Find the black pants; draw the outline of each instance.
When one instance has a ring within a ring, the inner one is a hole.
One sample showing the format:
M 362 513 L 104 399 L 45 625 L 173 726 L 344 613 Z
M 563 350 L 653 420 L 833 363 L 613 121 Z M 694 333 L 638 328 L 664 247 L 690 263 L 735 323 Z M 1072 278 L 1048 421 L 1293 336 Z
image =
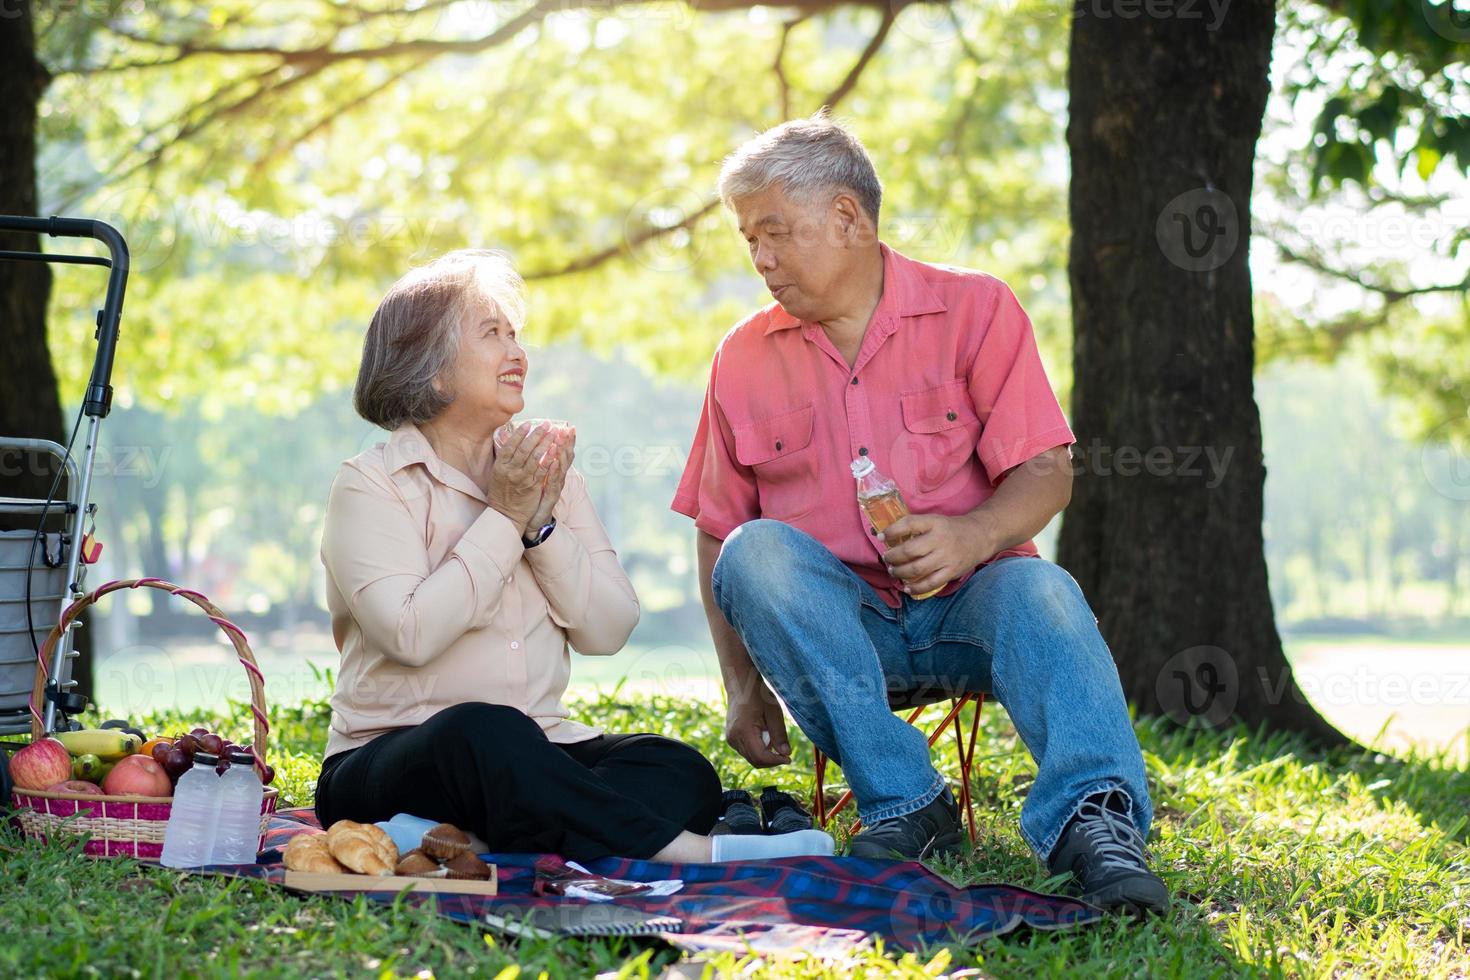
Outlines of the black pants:
M 721 785 L 713 766 L 695 749 L 675 740 L 651 734 L 604 735 L 576 744 L 551 743 L 534 720 L 512 707 L 470 701 L 445 709 L 418 726 L 385 733 L 363 746 L 327 758 L 316 789 L 316 811 L 323 827 L 343 818 L 366 822 L 385 820 L 400 812 L 453 824 L 482 838 L 492 850 L 502 852 L 548 852 L 583 861 L 609 856 L 649 859 L 685 829 L 702 834 L 712 829 L 720 808 Z

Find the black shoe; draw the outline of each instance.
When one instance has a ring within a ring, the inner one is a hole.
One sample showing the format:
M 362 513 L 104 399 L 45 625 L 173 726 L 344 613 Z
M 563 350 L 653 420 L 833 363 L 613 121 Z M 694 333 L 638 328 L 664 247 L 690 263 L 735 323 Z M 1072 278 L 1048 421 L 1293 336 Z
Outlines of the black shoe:
M 1139 915 L 1146 913 L 1165 914 L 1171 905 L 1166 883 L 1150 871 L 1146 863 L 1143 838 L 1131 821 L 1127 796 L 1118 790 L 1110 790 L 1087 798 L 1064 830 L 1047 863 L 1053 874 L 1072 873 L 1080 889 L 1083 900 L 1106 911 L 1121 911 Z
M 779 834 L 805 830 L 813 828 L 813 821 L 811 816 L 793 796 L 772 786 L 763 788 L 760 798 L 760 807 L 767 834 Z
M 957 805 L 947 787 L 936 799 L 921 809 L 912 813 L 882 821 L 852 837 L 849 854 L 858 857 L 907 860 L 922 860 L 936 855 L 957 853 L 962 848 L 964 837 Z
M 760 814 L 750 793 L 744 790 L 727 790 L 722 795 L 721 813 L 710 835 L 729 834 L 753 834 L 758 835 L 764 832 Z

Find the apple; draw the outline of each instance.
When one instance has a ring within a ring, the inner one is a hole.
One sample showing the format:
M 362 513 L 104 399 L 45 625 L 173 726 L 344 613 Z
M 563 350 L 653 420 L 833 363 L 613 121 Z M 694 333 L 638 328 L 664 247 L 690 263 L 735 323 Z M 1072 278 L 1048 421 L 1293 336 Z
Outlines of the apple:
M 72 774 L 71 758 L 65 746 L 58 739 L 42 738 L 21 749 L 10 760 L 9 771 L 16 788 L 39 790 L 71 778 Z
M 117 762 L 104 780 L 102 786 L 105 794 L 123 796 L 172 797 L 173 786 L 162 766 L 149 757 L 142 755 L 131 755 Z
M 95 783 L 78 779 L 70 779 L 53 785 L 47 788 L 47 792 L 74 794 L 102 794 L 102 788 Z

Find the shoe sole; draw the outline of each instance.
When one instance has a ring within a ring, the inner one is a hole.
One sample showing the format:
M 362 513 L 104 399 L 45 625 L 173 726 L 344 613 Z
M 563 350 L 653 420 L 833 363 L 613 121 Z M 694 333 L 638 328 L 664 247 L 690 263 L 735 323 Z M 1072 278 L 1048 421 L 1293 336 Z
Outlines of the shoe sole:
M 965 838 L 963 829 L 933 837 L 915 857 L 887 848 L 868 848 L 861 844 L 849 848 L 849 856 L 885 860 L 922 861 L 939 856 L 953 856 L 962 850 Z
M 1121 912 L 1142 918 L 1148 915 L 1167 915 L 1171 906 L 1171 900 L 1166 886 L 1158 879 L 1135 879 L 1121 882 L 1102 890 L 1081 895 L 1083 900 L 1107 912 Z

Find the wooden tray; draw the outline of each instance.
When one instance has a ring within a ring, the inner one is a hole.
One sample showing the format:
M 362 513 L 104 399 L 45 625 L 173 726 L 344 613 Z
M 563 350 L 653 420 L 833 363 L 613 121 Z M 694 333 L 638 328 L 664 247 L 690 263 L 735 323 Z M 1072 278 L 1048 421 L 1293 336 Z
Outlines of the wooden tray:
M 286 870 L 283 885 L 294 890 L 314 892 L 371 891 L 402 891 L 406 889 L 416 892 L 484 895 L 497 896 L 497 868 L 491 865 L 491 879 L 484 881 L 442 878 L 429 878 L 402 876 L 377 876 L 349 873 L 315 873 Z

